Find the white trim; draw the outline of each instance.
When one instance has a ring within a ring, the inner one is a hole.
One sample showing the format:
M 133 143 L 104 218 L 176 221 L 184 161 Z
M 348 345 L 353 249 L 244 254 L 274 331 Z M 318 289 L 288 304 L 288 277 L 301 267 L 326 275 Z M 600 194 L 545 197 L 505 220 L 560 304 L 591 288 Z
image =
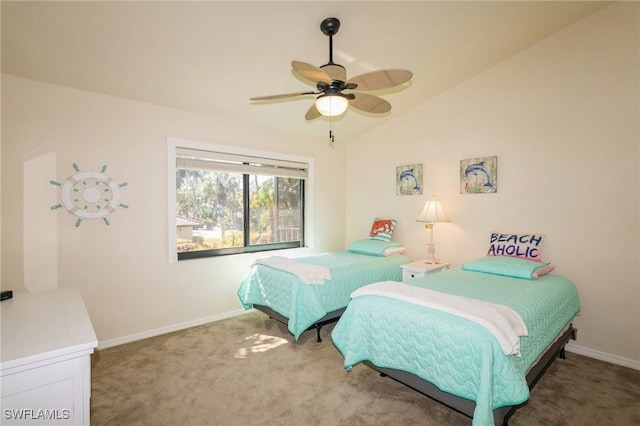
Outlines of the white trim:
M 589 348 L 570 342 L 565 347 L 567 351 L 614 364 L 638 370 L 640 370 L 640 361 L 635 360 L 604 352 Z
M 103 341 L 99 341 L 97 349 L 105 349 L 111 347 L 133 342 L 139 340 L 157 336 L 168 333 L 182 330 L 234 317 L 247 314 L 253 312 L 257 312 L 253 309 L 246 310 L 244 309 L 243 309 L 233 311 L 181 323 L 155 329 Z
M 168 213 L 167 217 L 168 221 L 167 225 L 168 235 L 168 259 L 169 263 L 177 263 L 178 257 L 176 247 L 177 236 L 176 213 L 176 169 L 175 165 L 176 151 L 176 144 L 177 140 L 168 137 L 167 144 L 167 170 L 168 180 L 167 184 L 168 198 Z
M 315 183 L 314 172 L 314 158 L 307 158 L 308 164 L 308 176 L 305 182 L 305 206 L 304 210 L 305 218 L 304 216 L 305 222 L 304 226 L 305 230 L 305 248 L 313 248 L 315 245 L 314 234 L 313 230 L 314 230 L 314 188 Z

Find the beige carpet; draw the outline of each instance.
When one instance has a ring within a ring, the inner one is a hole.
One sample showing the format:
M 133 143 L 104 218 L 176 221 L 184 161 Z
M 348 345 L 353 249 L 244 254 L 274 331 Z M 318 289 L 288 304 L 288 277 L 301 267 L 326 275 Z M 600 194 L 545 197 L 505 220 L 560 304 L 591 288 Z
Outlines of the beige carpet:
M 315 331 L 305 333 L 296 344 L 284 325 L 268 319 L 266 315 L 256 312 L 250 314 L 99 351 L 92 356 L 92 382 L 91 425 L 422 425 L 470 425 L 470 419 L 360 364 L 348 374 L 343 368 L 343 359 L 330 340 L 331 325 L 322 329 L 323 343 L 315 342 Z M 566 360 L 557 359 L 533 390 L 531 400 L 511 417 L 509 424 L 513 426 L 564 425 L 640 425 L 640 372 L 569 353 Z

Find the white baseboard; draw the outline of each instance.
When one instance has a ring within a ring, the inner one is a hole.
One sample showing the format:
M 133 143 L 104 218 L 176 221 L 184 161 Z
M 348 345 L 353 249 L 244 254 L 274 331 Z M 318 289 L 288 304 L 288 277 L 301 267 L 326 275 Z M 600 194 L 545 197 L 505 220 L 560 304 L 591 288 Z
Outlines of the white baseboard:
M 241 315 L 256 311 L 252 309 L 249 310 L 241 309 L 239 310 L 233 311 L 185 322 L 155 329 L 103 341 L 99 341 L 97 349 L 98 350 L 133 342 L 139 340 L 189 328 Z
M 638 370 L 640 370 L 640 361 L 630 359 L 589 348 L 570 342 L 565 347 L 567 351 L 614 364 Z

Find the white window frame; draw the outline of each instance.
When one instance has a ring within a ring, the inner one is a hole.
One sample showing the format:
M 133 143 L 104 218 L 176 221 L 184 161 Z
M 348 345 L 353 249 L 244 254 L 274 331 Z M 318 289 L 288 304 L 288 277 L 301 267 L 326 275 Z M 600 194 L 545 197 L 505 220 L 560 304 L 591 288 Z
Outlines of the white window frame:
M 279 160 L 299 162 L 308 164 L 308 177 L 305 181 L 304 214 L 304 248 L 313 247 L 313 185 L 314 167 L 313 158 L 280 153 L 257 150 L 249 148 L 215 144 L 207 142 L 184 139 L 172 137 L 167 137 L 167 163 L 168 177 L 167 181 L 168 195 L 168 255 L 169 263 L 178 263 L 178 254 L 176 248 L 177 231 L 176 216 L 176 153 L 179 148 L 183 148 L 217 152 L 238 156 L 258 157 Z M 211 257 L 204 257 L 201 259 L 211 259 Z

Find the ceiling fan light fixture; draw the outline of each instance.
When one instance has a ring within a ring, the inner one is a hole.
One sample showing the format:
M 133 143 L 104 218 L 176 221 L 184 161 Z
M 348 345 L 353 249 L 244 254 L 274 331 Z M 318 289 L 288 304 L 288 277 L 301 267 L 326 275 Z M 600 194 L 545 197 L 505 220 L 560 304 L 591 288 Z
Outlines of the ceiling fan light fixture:
M 410 70 L 400 69 L 383 69 L 369 72 L 347 79 L 347 73 L 345 67 L 333 62 L 333 36 L 337 33 L 341 22 L 336 18 L 330 17 L 321 22 L 320 28 L 323 34 L 329 37 L 329 62 L 319 67 L 302 61 L 293 60 L 291 64 L 293 72 L 307 83 L 315 87 L 315 91 L 306 91 L 266 96 L 252 97 L 249 101 L 271 101 L 310 95 L 317 96 L 314 103 L 307 110 L 304 117 L 308 121 L 315 120 L 321 116 L 335 117 L 344 114 L 348 107 L 364 112 L 374 114 L 387 114 L 391 109 L 390 103 L 378 96 L 361 92 L 381 90 L 400 86 L 409 81 L 413 75 Z M 343 91 L 360 90 L 355 93 L 343 93 Z M 333 140 L 332 130 L 330 130 L 330 139 Z
M 330 95 L 322 95 L 317 98 L 315 104 L 318 111 L 321 114 L 325 116 L 338 116 L 344 113 L 348 106 L 348 99 L 344 95 L 338 94 L 332 94 Z

